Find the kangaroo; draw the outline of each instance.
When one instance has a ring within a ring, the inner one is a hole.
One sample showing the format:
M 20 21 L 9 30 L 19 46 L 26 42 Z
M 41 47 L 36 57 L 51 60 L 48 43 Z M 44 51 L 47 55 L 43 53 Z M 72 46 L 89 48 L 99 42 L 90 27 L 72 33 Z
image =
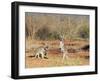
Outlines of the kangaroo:
M 62 63 L 66 57 L 67 59 L 68 57 L 68 53 L 67 49 L 65 50 L 63 38 L 61 38 L 60 41 L 59 45 L 60 51 L 63 56 L 62 57 Z
M 64 50 L 64 44 L 63 40 L 60 40 L 60 42 L 59 47 L 61 52 L 65 51 Z
M 68 53 L 67 49 L 62 52 L 63 55 L 62 62 L 66 59 L 68 58 Z
M 48 46 L 44 46 L 46 47 L 39 47 L 35 52 L 35 58 L 43 58 L 41 59 L 46 58 L 47 59 L 46 55 L 47 57 L 47 54 Z

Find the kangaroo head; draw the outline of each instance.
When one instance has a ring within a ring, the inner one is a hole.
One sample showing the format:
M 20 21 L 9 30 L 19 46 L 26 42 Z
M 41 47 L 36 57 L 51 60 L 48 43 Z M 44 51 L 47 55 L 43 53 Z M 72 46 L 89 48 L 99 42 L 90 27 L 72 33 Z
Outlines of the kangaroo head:
M 46 52 L 48 50 L 48 46 L 45 46 L 44 49 Z

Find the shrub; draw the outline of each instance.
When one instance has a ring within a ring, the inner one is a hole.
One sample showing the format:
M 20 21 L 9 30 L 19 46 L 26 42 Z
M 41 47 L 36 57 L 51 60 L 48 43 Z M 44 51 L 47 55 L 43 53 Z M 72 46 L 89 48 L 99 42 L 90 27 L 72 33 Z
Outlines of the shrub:
M 36 39 L 45 40 L 55 40 L 59 39 L 59 35 L 57 31 L 50 31 L 50 29 L 49 28 L 44 26 L 45 27 L 41 27 L 41 28 L 36 31 L 38 32 L 35 32 L 35 37 Z
M 50 32 L 48 27 L 43 27 L 38 30 L 37 31 L 36 33 L 35 31 L 35 38 L 37 39 L 46 40 L 48 38 L 49 32 Z
M 78 32 L 79 36 L 79 37 L 87 39 L 86 38 L 90 39 L 89 38 L 89 28 L 86 26 L 82 27 L 81 27 Z
M 49 32 L 48 39 L 57 39 L 55 40 L 59 39 L 59 35 L 56 31 L 52 31 L 50 34 Z

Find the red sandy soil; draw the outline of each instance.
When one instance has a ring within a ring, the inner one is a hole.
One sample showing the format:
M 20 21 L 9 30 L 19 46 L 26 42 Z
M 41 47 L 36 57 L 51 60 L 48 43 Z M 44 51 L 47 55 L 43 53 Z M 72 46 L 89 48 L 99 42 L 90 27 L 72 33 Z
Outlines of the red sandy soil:
M 86 41 L 74 41 L 68 40 L 64 41 L 65 46 L 67 46 L 68 52 L 68 58 L 65 59 L 63 63 L 62 60 L 62 55 L 59 50 L 59 41 L 39 41 L 27 40 L 26 43 L 26 52 L 25 63 L 25 67 L 27 68 L 42 67 L 49 67 L 64 66 L 76 66 L 89 65 L 89 51 L 79 50 L 81 51 L 74 51 L 75 48 L 75 50 L 80 48 L 85 45 L 90 44 Z M 41 46 L 45 43 L 48 43 L 49 47 L 48 54 L 48 59 L 44 59 L 32 57 L 28 57 L 31 56 L 35 55 L 34 54 L 34 47 L 33 49 L 32 45 L 38 46 L 36 47 Z

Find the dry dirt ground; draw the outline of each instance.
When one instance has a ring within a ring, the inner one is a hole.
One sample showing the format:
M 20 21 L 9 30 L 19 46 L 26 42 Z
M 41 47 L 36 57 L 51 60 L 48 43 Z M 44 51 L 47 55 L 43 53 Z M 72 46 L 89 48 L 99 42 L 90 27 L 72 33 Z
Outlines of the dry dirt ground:
M 79 50 L 81 51 L 75 51 L 85 45 L 89 44 L 89 42 L 84 40 L 80 41 L 76 40 L 77 41 L 65 40 L 64 43 L 66 48 L 67 46 L 68 52 L 68 58 L 66 58 L 62 63 L 62 55 L 59 50 L 59 41 L 55 40 L 56 41 L 42 41 L 30 40 L 26 40 L 26 49 L 25 54 L 26 52 L 25 57 L 25 67 L 28 68 L 43 67 L 49 67 L 64 66 L 78 66 L 89 65 L 89 51 Z M 48 59 L 44 59 L 32 57 L 29 57 L 34 55 L 34 50 L 38 48 L 39 46 L 43 46 L 44 43 L 48 43 L 49 48 L 48 51 L 48 56 L 47 54 Z

